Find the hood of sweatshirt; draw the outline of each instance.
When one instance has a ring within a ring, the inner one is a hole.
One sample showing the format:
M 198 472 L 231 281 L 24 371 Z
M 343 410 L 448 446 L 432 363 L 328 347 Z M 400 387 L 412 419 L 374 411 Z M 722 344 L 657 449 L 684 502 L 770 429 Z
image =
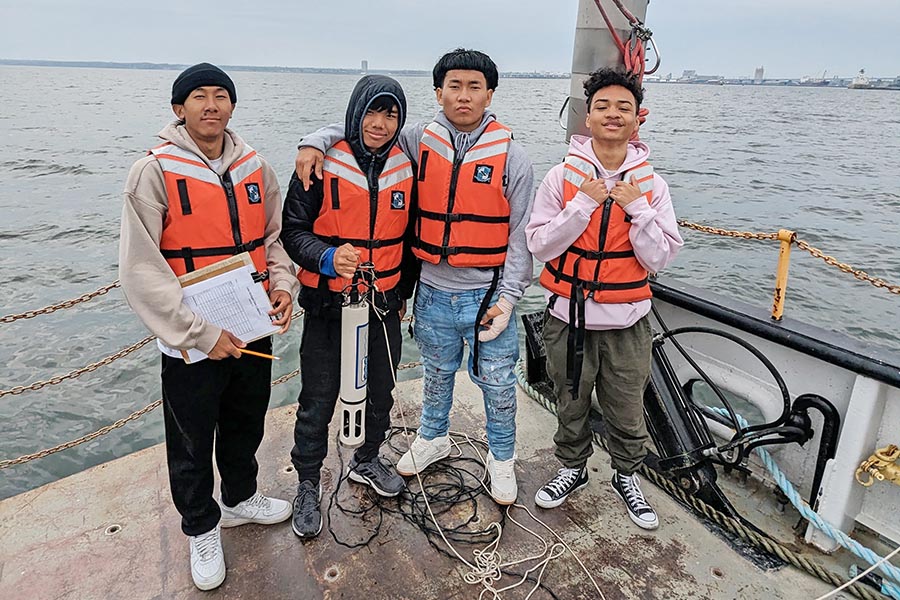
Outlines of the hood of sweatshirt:
M 407 105 L 405 95 L 399 83 L 395 80 L 389 77 L 381 75 L 366 75 L 359 80 L 353 90 L 347 108 L 345 118 L 345 138 L 351 147 L 360 167 L 367 169 L 370 163 L 374 158 L 379 171 L 390 151 L 396 142 L 405 123 L 407 115 Z M 364 144 L 362 134 L 362 123 L 367 111 L 374 100 L 382 96 L 389 96 L 396 102 L 399 108 L 397 131 L 392 139 L 380 149 L 377 155 L 369 151 Z
M 620 167 L 614 171 L 609 171 L 604 168 L 595 154 L 591 142 L 591 137 L 580 135 L 571 135 L 568 153 L 581 157 L 595 165 L 598 178 L 609 179 L 617 177 L 647 160 L 650 154 L 649 147 L 641 141 L 628 141 L 625 159 Z
M 210 167 L 210 162 L 190 136 L 185 126 L 176 121 L 166 126 L 157 134 L 160 138 L 194 154 Z M 226 128 L 224 138 L 221 168 L 218 172 L 219 176 L 232 165 L 242 154 L 246 145 L 244 141 L 230 129 Z
M 486 110 L 479 126 L 474 130 L 470 132 L 460 132 L 449 120 L 443 111 L 439 111 L 435 116 L 434 121 L 446 128 L 450 132 L 454 142 L 454 148 L 457 155 L 466 152 L 478 139 L 482 134 L 489 123 L 496 120 L 495 114 L 491 110 Z

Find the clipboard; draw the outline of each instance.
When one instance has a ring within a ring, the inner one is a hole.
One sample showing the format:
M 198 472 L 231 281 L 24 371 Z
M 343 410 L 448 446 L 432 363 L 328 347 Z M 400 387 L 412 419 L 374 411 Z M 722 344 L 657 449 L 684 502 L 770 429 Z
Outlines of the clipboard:
M 182 288 L 205 281 L 221 274 L 227 273 L 245 266 L 256 269 L 248 252 L 244 252 L 239 254 L 232 256 L 202 268 L 180 276 L 178 278 Z
M 183 302 L 194 312 L 210 322 L 230 331 L 244 342 L 251 342 L 271 335 L 281 329 L 271 324 L 271 317 L 268 313 L 272 306 L 261 282 L 254 281 L 252 275 L 256 268 L 248 252 L 244 252 L 178 277 L 179 282 L 185 293 Z M 157 339 L 158 348 L 167 355 L 182 358 L 188 365 L 208 358 L 206 354 L 196 349 L 182 350 L 170 348 Z

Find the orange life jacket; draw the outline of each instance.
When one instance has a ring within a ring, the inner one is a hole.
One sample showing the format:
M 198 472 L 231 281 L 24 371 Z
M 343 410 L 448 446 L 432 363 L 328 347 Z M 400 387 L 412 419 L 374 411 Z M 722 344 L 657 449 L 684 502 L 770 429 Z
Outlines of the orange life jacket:
M 493 120 L 486 128 L 473 147 L 460 156 L 456 155 L 450 132 L 443 126 L 433 122 L 425 130 L 420 144 L 418 166 L 418 206 L 416 226 L 416 240 L 413 251 L 418 258 L 436 264 L 445 256 L 450 265 L 457 267 L 498 267 L 504 264 L 509 236 L 509 203 L 504 194 L 503 183 L 508 150 L 512 136 L 510 129 Z
M 411 162 L 397 146 L 392 147 L 379 178 L 377 190 L 370 190 L 366 174 L 360 169 L 349 144 L 343 139 L 329 149 L 324 158 L 324 197 L 321 209 L 313 225 L 313 232 L 321 239 L 334 247 L 349 243 L 360 252 L 362 262 L 372 262 L 375 266 L 376 285 L 379 291 L 384 292 L 394 288 L 399 281 L 404 237 L 409 217 L 409 203 L 414 183 Z M 323 287 L 323 280 L 327 280 L 327 287 L 334 292 L 342 292 L 352 281 L 341 277 L 329 278 L 312 271 L 301 269 L 298 276 L 302 285 L 314 288 Z
M 578 287 L 582 296 L 600 303 L 628 303 L 647 299 L 652 296 L 648 280 L 648 273 L 636 258 L 629 237 L 630 219 L 625 211 L 609 197 L 602 206 L 593 212 L 588 226 L 578 239 L 559 257 L 546 262 L 539 281 L 544 288 L 561 297 L 573 298 L 573 287 Z M 573 199 L 584 181 L 596 172 L 595 166 L 584 158 L 570 155 L 565 158 L 564 174 L 563 207 Z M 645 161 L 623 174 L 622 180 L 630 182 L 634 177 L 647 203 L 651 202 L 653 189 L 653 167 Z
M 266 224 L 262 164 L 256 152 L 249 145 L 221 177 L 196 155 L 171 143 L 165 143 L 149 151 L 157 160 L 163 172 L 168 202 L 168 207 L 160 242 L 160 251 L 175 274 L 179 276 L 245 251 L 249 252 L 257 272 L 253 277 L 268 289 L 267 257 L 264 244 Z

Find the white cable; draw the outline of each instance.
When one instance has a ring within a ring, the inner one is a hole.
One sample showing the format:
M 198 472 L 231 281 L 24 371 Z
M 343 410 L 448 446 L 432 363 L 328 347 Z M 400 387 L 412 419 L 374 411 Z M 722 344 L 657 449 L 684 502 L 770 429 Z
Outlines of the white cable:
M 552 533 L 559 541 L 550 546 L 546 540 L 517 521 L 510 514 L 511 505 L 506 508 L 507 517 L 518 526 L 542 542 L 545 548 L 541 554 L 504 564 L 498 550 L 503 531 L 500 523 L 492 522 L 488 527 L 497 529 L 497 536 L 483 549 L 473 551 L 475 564 L 470 563 L 460 554 L 446 537 L 433 512 L 409 441 L 410 429 L 403 408 L 402 394 L 397 393 L 397 404 L 403 423 L 407 446 L 419 486 L 430 517 L 442 539 L 453 555 L 471 570 L 463 575 L 464 582 L 472 585 L 480 583 L 485 587 L 479 596 L 480 600 L 487 594 L 492 594 L 491 600 L 501 600 L 500 593 L 513 589 L 525 583 L 529 574 L 540 568 L 535 584 L 524 600 L 529 600 L 536 590 L 540 587 L 545 569 L 551 561 L 563 555 L 562 547 L 572 555 L 587 575 L 602 600 L 606 600 L 604 594 L 581 560 L 556 531 L 533 515 L 528 508 L 520 504 L 513 506 L 525 510 L 531 518 Z M 516 565 L 538 559 L 542 560 L 524 572 L 519 581 L 496 590 L 492 584 L 502 579 L 502 568 Z M 472 447 L 482 464 L 484 471 L 480 483 L 490 495 L 490 490 L 486 484 L 487 471 L 485 460 L 477 446 L 465 433 L 449 432 L 451 442 L 462 457 L 462 449 L 454 436 L 461 436 Z M 375 312 L 382 324 L 391 372 L 395 388 L 398 384 L 393 366 L 393 359 L 386 324 L 379 311 Z
M 824 600 L 834 595 L 860 580 L 862 578 L 899 553 L 900 553 L 900 546 L 898 548 L 850 580 L 846 582 L 839 587 L 826 594 L 819 597 L 815 600 Z

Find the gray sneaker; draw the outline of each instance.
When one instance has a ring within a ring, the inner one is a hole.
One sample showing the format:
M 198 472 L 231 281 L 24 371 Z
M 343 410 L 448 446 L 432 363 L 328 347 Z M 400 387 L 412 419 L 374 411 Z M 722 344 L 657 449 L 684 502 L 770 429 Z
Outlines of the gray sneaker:
M 321 483 L 313 484 L 310 480 L 305 480 L 298 485 L 297 492 L 293 502 L 292 529 L 297 536 L 303 538 L 311 538 L 316 536 L 321 532 L 323 521 L 320 506 L 322 492 Z
M 400 477 L 392 464 L 379 456 L 364 462 L 358 462 L 354 455 L 349 465 L 348 478 L 356 482 L 371 486 L 379 495 L 386 497 L 395 497 L 405 488 L 405 481 Z

